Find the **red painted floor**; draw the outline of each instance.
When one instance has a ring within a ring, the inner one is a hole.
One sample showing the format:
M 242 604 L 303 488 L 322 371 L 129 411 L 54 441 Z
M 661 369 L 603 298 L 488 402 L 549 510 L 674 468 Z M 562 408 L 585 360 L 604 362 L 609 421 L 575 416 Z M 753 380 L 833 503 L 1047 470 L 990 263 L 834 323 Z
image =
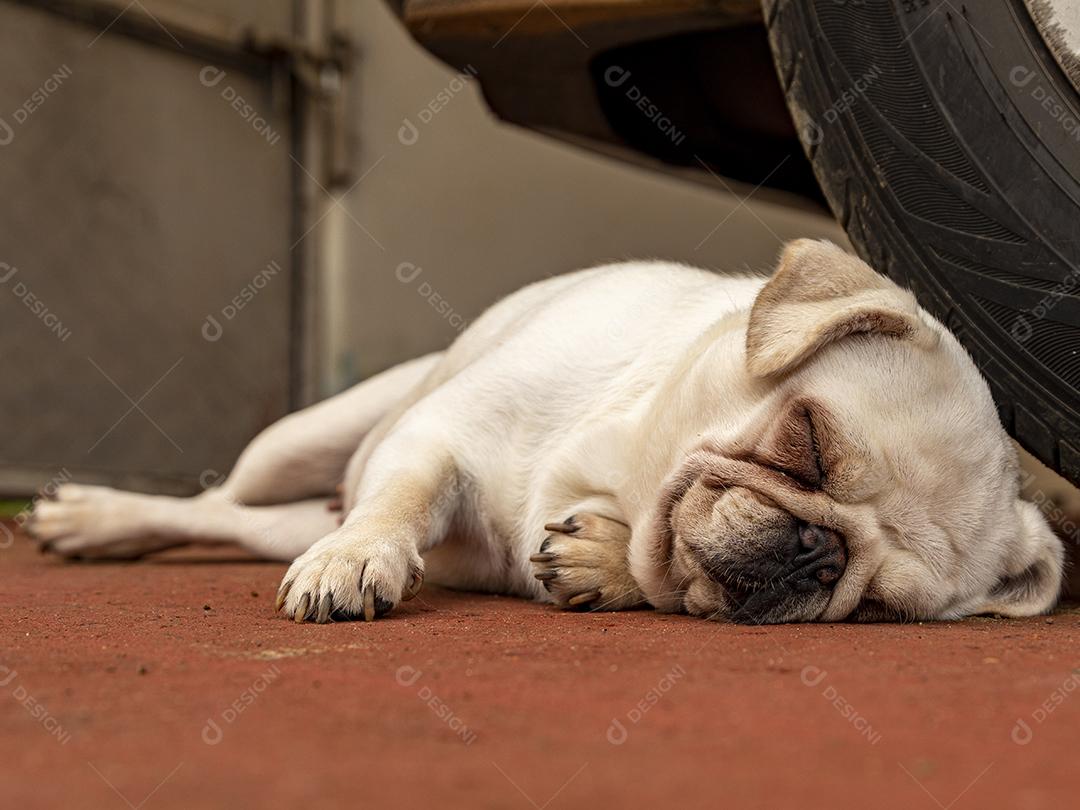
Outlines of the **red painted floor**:
M 0 555 L 0 806 L 14 808 L 232 808 L 245 807 L 690 808 L 1056 808 L 1076 806 L 1080 771 L 1071 764 L 1080 742 L 1080 612 L 1024 621 L 982 619 L 930 625 L 736 627 L 652 614 L 568 614 L 517 600 L 426 589 L 417 600 L 375 624 L 296 625 L 274 615 L 270 605 L 284 566 L 247 561 L 230 554 L 189 553 L 136 564 L 65 564 L 39 555 L 20 535 Z

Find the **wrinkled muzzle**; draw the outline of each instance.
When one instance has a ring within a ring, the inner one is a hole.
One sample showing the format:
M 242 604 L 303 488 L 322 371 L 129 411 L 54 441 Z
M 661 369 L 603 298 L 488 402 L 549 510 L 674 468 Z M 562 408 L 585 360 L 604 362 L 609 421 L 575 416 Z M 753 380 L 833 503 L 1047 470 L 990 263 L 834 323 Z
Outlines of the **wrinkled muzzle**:
M 843 537 L 830 529 L 802 522 L 761 494 L 742 487 L 714 487 L 699 478 L 675 506 L 671 516 L 674 535 L 673 561 L 688 584 L 686 598 L 687 612 L 749 624 L 807 621 L 817 619 L 828 604 L 834 587 L 847 566 L 847 552 Z

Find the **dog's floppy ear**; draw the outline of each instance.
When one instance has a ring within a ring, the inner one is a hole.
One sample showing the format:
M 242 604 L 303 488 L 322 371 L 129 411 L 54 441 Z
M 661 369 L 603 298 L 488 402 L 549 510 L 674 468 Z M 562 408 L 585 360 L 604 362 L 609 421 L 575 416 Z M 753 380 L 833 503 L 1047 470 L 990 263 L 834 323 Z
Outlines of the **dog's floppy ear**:
M 1014 542 L 1015 550 L 1006 561 L 1007 570 L 999 580 L 977 612 L 982 613 L 994 613 L 1010 617 L 1023 617 L 1041 614 L 1051 609 L 1057 601 L 1062 585 L 1064 551 L 1061 543 L 1051 530 L 1044 516 L 1034 504 L 1018 499 L 1016 505 L 1019 518 L 1018 536 Z
M 758 295 L 751 311 L 746 343 L 746 366 L 753 376 L 764 377 L 792 370 L 823 346 L 852 334 L 871 333 L 897 338 L 921 339 L 930 344 L 937 336 L 922 322 L 914 297 L 863 262 L 830 242 L 800 239 L 788 244 L 783 251 L 776 272 Z

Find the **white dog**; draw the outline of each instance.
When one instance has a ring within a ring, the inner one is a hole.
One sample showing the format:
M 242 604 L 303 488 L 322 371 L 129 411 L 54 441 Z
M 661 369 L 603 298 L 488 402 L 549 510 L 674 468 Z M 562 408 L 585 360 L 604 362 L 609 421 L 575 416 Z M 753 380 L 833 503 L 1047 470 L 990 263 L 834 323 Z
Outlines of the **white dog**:
M 988 611 L 1018 617 L 1047 611 L 1058 597 L 1063 549 L 1036 508 L 1019 499 L 1017 460 L 984 382 L 960 344 L 906 292 L 831 243 L 800 240 L 786 247 L 773 278 L 725 277 L 669 263 L 631 263 L 588 270 L 532 284 L 492 307 L 444 352 L 404 364 L 271 426 L 245 450 L 225 484 L 191 499 L 172 499 L 69 484 L 36 510 L 31 531 L 63 557 L 132 557 L 184 542 L 235 542 L 264 556 L 291 560 L 277 605 L 297 621 L 380 616 L 417 591 L 424 575 L 445 585 L 546 599 L 563 606 L 615 610 L 640 605 L 744 622 L 955 618 Z M 346 513 L 342 524 L 326 504 L 342 480 Z

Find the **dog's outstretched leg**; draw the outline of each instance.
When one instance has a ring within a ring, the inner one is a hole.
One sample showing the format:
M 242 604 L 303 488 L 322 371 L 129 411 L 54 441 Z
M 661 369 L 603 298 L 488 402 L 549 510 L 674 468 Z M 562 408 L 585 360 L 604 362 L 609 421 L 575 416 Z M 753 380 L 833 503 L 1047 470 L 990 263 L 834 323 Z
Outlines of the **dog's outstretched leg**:
M 645 599 L 630 572 L 627 558 L 631 529 L 623 523 L 593 514 L 584 513 L 574 515 L 562 522 L 546 524 L 545 529 L 549 534 L 531 558 L 536 576 L 560 607 L 590 610 L 625 610 L 645 604 Z
M 55 499 L 38 504 L 28 524 L 30 534 L 42 542 L 42 550 L 72 559 L 130 560 L 172 547 L 194 543 L 207 545 L 234 543 L 262 557 L 290 561 L 336 525 L 336 515 L 327 508 L 328 500 L 317 499 L 273 506 L 249 507 L 230 501 L 218 490 L 211 490 L 194 498 L 185 499 L 124 492 L 102 487 L 69 484 L 59 488 Z
M 175 498 L 124 492 L 106 487 L 66 484 L 58 488 L 55 498 L 38 504 L 26 528 L 43 543 L 42 549 L 68 557 L 131 559 L 166 548 L 193 542 L 235 542 L 260 555 L 274 559 L 293 559 L 336 525 L 336 517 L 326 507 L 361 439 L 426 377 L 439 361 L 436 353 L 392 368 L 334 397 L 286 417 L 260 433 L 244 451 L 225 483 L 193 498 Z

